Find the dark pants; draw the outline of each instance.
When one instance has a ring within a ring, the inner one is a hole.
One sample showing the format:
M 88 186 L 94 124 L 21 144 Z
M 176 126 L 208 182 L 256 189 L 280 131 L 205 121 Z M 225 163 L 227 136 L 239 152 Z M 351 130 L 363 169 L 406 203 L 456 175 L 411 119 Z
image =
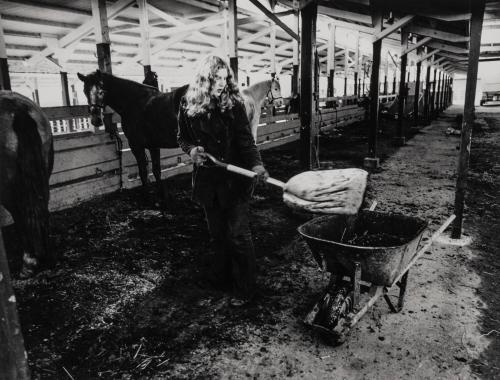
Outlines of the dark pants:
M 250 297 L 255 291 L 256 275 L 256 262 L 252 238 L 249 226 L 248 213 L 248 203 L 244 202 L 238 203 L 232 206 L 223 208 L 216 201 L 214 205 L 204 206 L 205 213 L 211 238 L 211 243 L 215 256 L 211 264 L 212 274 L 218 282 L 234 286 L 234 290 L 239 294 L 243 296 Z

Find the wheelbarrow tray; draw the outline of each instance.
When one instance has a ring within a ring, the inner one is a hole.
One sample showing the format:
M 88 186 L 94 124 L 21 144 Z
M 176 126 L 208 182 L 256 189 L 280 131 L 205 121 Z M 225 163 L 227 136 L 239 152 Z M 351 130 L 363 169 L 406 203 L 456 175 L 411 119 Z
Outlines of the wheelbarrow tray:
M 319 265 L 329 272 L 338 274 L 353 275 L 357 263 L 361 266 L 362 280 L 378 286 L 391 286 L 399 275 L 406 267 L 415 255 L 423 234 L 427 226 L 427 222 L 419 218 L 400 214 L 363 210 L 355 216 L 329 215 L 315 218 L 300 226 L 297 230 L 305 240 Z M 356 242 L 355 237 L 362 234 L 376 236 L 391 236 L 396 238 L 397 244 L 386 246 L 363 246 L 347 243 L 351 241 Z

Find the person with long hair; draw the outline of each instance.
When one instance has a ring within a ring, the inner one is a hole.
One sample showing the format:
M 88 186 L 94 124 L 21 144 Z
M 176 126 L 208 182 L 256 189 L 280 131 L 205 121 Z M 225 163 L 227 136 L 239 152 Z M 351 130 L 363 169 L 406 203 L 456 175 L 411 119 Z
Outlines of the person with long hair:
M 209 153 L 219 160 L 249 169 L 257 173 L 257 182 L 264 182 L 269 176 L 263 164 L 251 132 L 243 101 L 232 71 L 227 62 L 218 56 L 210 55 L 200 61 L 193 80 L 181 102 L 178 118 L 179 122 L 178 137 L 179 146 L 190 156 L 194 164 L 192 177 L 193 191 L 193 199 L 203 207 L 214 253 L 210 270 L 204 277 L 214 287 L 235 291 L 230 303 L 234 306 L 243 305 L 254 296 L 256 285 L 256 262 L 249 222 L 249 203 L 254 187 L 255 181 L 227 171 L 222 168 L 208 165 L 206 153 Z

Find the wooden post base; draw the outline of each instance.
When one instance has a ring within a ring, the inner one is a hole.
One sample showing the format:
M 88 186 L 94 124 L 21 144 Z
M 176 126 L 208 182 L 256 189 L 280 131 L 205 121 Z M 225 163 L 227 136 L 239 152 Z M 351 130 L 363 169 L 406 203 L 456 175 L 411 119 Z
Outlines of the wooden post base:
M 380 166 L 380 161 L 378 157 L 366 157 L 365 156 L 363 165 L 365 169 L 378 169 Z

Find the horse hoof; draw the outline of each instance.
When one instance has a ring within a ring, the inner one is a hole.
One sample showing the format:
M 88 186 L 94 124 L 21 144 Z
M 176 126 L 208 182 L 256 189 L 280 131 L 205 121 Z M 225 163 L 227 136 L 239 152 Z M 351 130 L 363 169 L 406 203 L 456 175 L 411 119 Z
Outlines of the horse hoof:
M 23 265 L 20 273 L 19 276 L 21 279 L 26 279 L 32 277 L 35 273 L 38 267 L 38 260 L 27 253 L 24 253 L 23 258 Z

